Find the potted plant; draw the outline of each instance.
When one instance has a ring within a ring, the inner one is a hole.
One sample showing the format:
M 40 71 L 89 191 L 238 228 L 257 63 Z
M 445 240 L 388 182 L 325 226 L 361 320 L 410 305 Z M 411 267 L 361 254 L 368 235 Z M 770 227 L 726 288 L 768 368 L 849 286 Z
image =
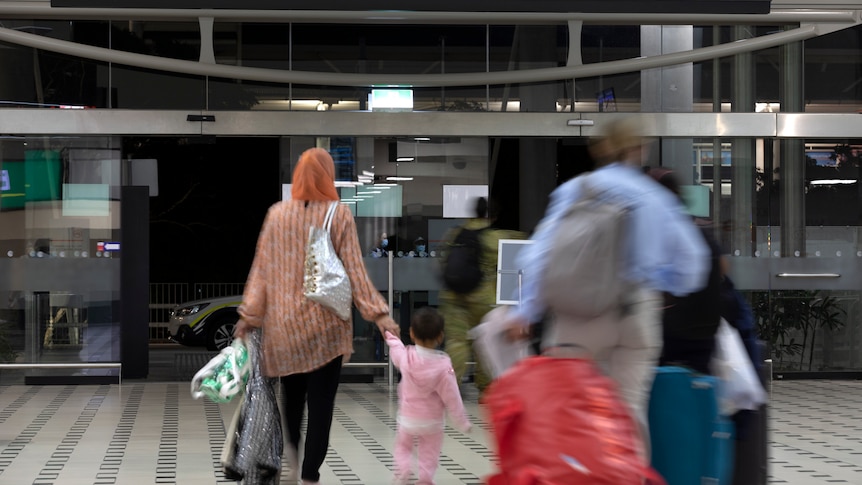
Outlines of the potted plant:
M 12 345 L 8 337 L 8 324 L 4 322 L 0 324 L 0 363 L 10 363 L 15 362 L 19 354 Z
M 815 342 L 819 330 L 836 331 L 843 328 L 846 313 L 834 296 L 826 296 L 819 291 L 803 290 L 776 290 L 772 291 L 755 292 L 751 293 L 751 304 L 753 309 L 760 338 L 767 342 L 777 369 L 812 371 L 814 363 Z

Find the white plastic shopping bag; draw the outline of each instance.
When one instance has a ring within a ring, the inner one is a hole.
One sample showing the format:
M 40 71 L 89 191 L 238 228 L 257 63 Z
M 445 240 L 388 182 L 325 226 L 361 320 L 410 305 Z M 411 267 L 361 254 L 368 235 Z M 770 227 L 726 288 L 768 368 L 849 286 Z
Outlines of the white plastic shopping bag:
M 761 383 L 746 350 L 740 335 L 726 320 L 722 319 L 716 334 L 716 347 L 710 365 L 712 371 L 721 381 L 718 389 L 719 405 L 720 410 L 723 415 L 731 415 L 741 410 L 755 410 L 767 402 L 768 396 Z
M 248 357 L 248 351 L 244 341 L 239 338 L 235 338 L 230 346 L 224 348 L 203 367 L 196 373 L 191 382 L 191 395 L 195 400 L 205 396 L 216 403 L 225 403 L 231 401 L 235 395 L 242 394 L 248 380 L 251 368 Z
M 507 315 L 509 306 L 499 306 L 486 314 L 479 325 L 470 330 L 469 336 L 473 341 L 474 349 L 480 357 L 480 361 L 491 378 L 495 379 L 517 362 L 531 354 L 528 340 L 512 341 L 505 334 L 511 322 Z

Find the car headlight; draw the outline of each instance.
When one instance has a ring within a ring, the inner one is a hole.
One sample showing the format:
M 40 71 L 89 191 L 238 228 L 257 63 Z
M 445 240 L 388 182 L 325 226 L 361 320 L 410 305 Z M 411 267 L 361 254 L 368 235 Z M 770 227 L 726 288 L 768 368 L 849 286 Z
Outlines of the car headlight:
M 194 314 L 202 310 L 207 307 L 210 303 L 201 303 L 199 304 L 191 305 L 183 307 L 176 309 L 171 312 L 171 316 L 179 317 L 183 317 Z

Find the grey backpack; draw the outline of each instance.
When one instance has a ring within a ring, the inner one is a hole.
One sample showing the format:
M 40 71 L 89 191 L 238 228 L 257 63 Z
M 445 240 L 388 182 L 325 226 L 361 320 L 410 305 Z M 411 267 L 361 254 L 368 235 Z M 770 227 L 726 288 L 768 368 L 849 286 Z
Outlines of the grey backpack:
M 624 261 L 624 248 L 629 212 L 627 207 L 602 199 L 600 194 L 590 184 L 588 175 L 583 175 L 580 182 L 582 195 L 578 201 L 572 205 L 561 219 L 552 243 L 547 267 L 542 277 L 541 294 L 551 313 L 582 319 L 591 319 L 605 314 L 621 307 L 626 286 L 621 276 L 621 268 Z

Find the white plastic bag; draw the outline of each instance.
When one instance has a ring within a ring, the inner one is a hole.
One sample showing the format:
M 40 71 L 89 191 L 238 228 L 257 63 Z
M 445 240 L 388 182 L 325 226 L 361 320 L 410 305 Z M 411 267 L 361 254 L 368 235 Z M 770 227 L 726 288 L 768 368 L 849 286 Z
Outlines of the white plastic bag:
M 224 348 L 203 367 L 196 373 L 191 382 L 191 395 L 195 400 L 205 396 L 217 403 L 225 403 L 231 401 L 233 397 L 243 392 L 251 369 L 248 357 L 248 351 L 244 341 L 239 338 L 235 338 L 230 346 Z
M 718 390 L 719 406 L 720 412 L 724 415 L 729 416 L 741 410 L 755 410 L 767 402 L 768 397 L 760 381 L 748 355 L 740 335 L 726 320 L 722 319 L 716 334 L 716 348 L 710 364 L 713 374 L 721 379 Z
M 507 338 L 506 331 L 510 324 L 510 319 L 507 315 L 509 306 L 499 306 L 486 314 L 479 325 L 470 330 L 468 335 L 474 341 L 473 345 L 486 371 L 492 379 L 496 379 L 506 370 L 522 359 L 530 355 L 529 341 L 523 340 L 513 342 Z

